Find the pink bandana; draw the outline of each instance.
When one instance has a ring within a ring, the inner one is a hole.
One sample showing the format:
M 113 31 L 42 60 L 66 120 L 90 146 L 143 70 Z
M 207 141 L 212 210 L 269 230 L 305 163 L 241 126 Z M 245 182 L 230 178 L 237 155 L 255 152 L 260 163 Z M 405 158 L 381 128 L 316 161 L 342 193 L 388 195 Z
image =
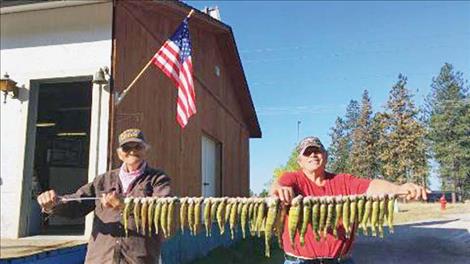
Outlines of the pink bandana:
M 129 190 L 128 189 L 132 182 L 144 173 L 145 167 L 146 169 L 147 164 L 144 160 L 140 165 L 139 169 L 128 173 L 126 165 L 123 163 L 120 169 L 119 176 L 121 183 L 123 188 L 124 194 L 127 194 Z

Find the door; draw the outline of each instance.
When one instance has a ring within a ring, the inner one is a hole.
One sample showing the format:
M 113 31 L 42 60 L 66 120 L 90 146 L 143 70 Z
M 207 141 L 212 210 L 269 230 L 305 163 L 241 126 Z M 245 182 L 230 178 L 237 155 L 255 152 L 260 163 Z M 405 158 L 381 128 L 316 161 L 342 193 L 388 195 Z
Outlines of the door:
M 212 197 L 219 196 L 220 192 L 220 188 L 221 168 L 221 144 L 207 136 L 203 135 L 202 138 L 201 164 L 202 172 L 201 171 L 202 179 L 202 195 L 205 197 Z
M 38 81 L 37 114 L 35 125 L 36 129 L 35 139 L 33 183 L 33 197 L 45 190 L 53 189 L 60 195 L 72 193 L 88 182 L 88 159 L 89 151 L 92 89 L 91 76 L 82 78 L 63 78 L 55 80 Z M 32 203 L 29 226 L 29 235 L 39 234 L 82 235 L 84 231 L 85 218 L 70 219 L 57 216 L 44 217 L 40 213 L 37 203 Z

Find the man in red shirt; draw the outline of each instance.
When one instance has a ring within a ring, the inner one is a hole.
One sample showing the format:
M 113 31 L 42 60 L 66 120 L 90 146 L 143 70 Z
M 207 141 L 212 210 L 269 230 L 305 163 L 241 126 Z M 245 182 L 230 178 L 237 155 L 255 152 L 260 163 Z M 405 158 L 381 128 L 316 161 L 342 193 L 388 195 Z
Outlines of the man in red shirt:
M 307 137 L 301 141 L 297 147 L 298 156 L 297 161 L 300 166 L 300 170 L 293 172 L 284 173 L 273 185 L 271 189 L 271 195 L 278 196 L 284 205 L 288 205 L 296 195 L 309 196 L 330 196 L 345 195 L 366 194 L 370 195 L 375 194 L 393 193 L 398 194 L 407 194 L 407 199 L 427 199 L 427 192 L 430 192 L 422 187 L 411 183 L 407 183 L 402 185 L 396 185 L 384 180 L 359 178 L 349 174 L 335 174 L 325 171 L 327 160 L 327 153 L 323 145 L 317 137 Z M 312 264 L 335 263 L 355 263 L 348 257 L 354 237 L 354 231 L 349 238 L 346 238 L 344 229 L 341 225 L 338 231 L 338 238 L 336 238 L 330 233 L 327 234 L 326 239 L 316 240 L 310 224 L 309 223 L 305 237 L 305 245 L 301 247 L 298 233 L 295 238 L 295 245 L 293 248 L 289 241 L 288 229 L 286 224 L 282 235 L 283 247 L 285 254 L 285 264 Z

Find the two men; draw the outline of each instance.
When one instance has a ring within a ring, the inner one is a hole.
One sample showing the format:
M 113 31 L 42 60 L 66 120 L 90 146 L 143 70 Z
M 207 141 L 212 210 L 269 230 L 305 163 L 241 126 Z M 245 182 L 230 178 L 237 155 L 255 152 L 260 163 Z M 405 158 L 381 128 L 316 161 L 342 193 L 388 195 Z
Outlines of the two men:
M 121 197 L 130 196 L 140 197 L 149 196 L 165 197 L 170 195 L 170 180 L 163 171 L 149 167 L 145 159 L 145 155 L 148 148 L 141 131 L 137 129 L 130 129 L 123 132 L 119 137 L 119 147 L 116 152 L 123 163 L 119 169 L 115 169 L 97 177 L 91 182 L 80 188 L 76 193 L 60 197 L 52 190 L 42 193 L 38 198 L 38 202 L 46 213 L 70 217 L 81 217 L 94 210 L 95 217 L 93 225 L 92 235 L 89 242 L 86 263 L 156 263 L 161 247 L 161 237 L 154 234 L 150 236 L 144 235 L 136 231 L 133 217 L 129 218 L 129 237 L 125 237 L 125 233 L 121 218 L 122 206 Z M 382 180 L 373 180 L 358 178 L 348 174 L 333 174 L 325 171 L 327 160 L 327 152 L 318 138 L 309 137 L 302 140 L 297 147 L 299 171 L 286 173 L 272 186 L 271 194 L 278 196 L 284 204 L 288 204 L 296 195 L 311 196 L 396 193 L 407 193 L 407 199 L 427 199 L 427 191 L 422 187 L 410 183 L 398 185 Z M 290 245 L 287 224 L 283 234 L 285 257 L 285 264 L 340 263 L 353 263 L 348 256 L 354 236 L 346 239 L 344 229 L 340 229 L 338 240 L 331 234 L 327 234 L 326 240 L 317 241 L 314 237 L 311 226 L 309 226 L 305 238 L 305 245 L 301 246 L 297 235 L 294 248 Z M 102 197 L 97 201 L 84 200 L 80 201 L 67 201 L 67 198 L 79 198 L 81 197 Z
M 309 196 L 326 196 L 368 194 L 368 195 L 389 193 L 400 194 L 407 194 L 407 199 L 427 199 L 427 189 L 411 183 L 398 185 L 382 180 L 374 180 L 359 178 L 349 174 L 335 174 L 325 171 L 327 160 L 327 153 L 323 145 L 317 137 L 307 137 L 301 141 L 297 147 L 298 156 L 297 161 L 301 169 L 295 172 L 289 172 L 282 175 L 273 185 L 271 189 L 271 195 L 275 195 L 279 197 L 282 202 L 287 205 L 296 195 Z M 285 252 L 285 264 L 354 263 L 348 256 L 354 237 L 346 238 L 344 228 L 340 227 L 338 240 L 330 233 L 328 233 L 326 239 L 322 239 L 318 242 L 314 237 L 311 225 L 309 225 L 305 237 L 305 245 L 301 246 L 297 235 L 295 239 L 295 245 L 293 248 L 289 241 L 289 234 L 286 224 L 283 233 L 283 248 Z
M 85 263 L 89 264 L 132 263 L 156 263 L 160 253 L 161 239 L 160 235 L 150 234 L 143 234 L 136 231 L 133 217 L 129 217 L 128 237 L 126 237 L 121 215 L 123 203 L 121 198 L 126 196 L 141 197 L 152 196 L 165 197 L 170 195 L 170 179 L 162 170 L 151 168 L 145 160 L 149 146 L 145 141 L 143 133 L 138 129 L 128 129 L 120 134 L 119 139 L 118 157 L 122 162 L 122 166 L 98 176 L 91 182 L 81 187 L 73 194 L 63 196 L 59 198 L 54 190 L 47 191 L 38 196 L 37 200 L 45 213 L 58 215 L 73 218 L 84 216 L 94 210 L 94 218 L 92 232 L 89 242 Z M 97 201 L 90 200 L 66 201 L 70 198 L 84 198 L 87 197 L 101 197 Z

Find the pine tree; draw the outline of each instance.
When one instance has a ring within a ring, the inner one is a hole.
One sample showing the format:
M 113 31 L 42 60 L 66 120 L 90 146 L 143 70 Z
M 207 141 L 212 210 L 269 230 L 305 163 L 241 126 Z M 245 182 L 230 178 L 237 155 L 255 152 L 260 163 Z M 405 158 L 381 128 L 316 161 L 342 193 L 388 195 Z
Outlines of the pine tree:
M 367 90 L 365 90 L 362 97 L 360 112 L 356 122 L 356 125 L 351 134 L 351 152 L 349 160 L 350 164 L 350 172 L 355 175 L 370 178 L 374 178 L 376 164 L 375 149 L 375 142 L 373 137 L 371 119 L 372 111 L 372 107 L 369 95 Z
M 455 203 L 455 192 L 462 193 L 467 191 L 470 174 L 470 109 L 468 89 L 464 87 L 464 81 L 461 72 L 455 72 L 451 64 L 446 63 L 441 69 L 439 75 L 433 79 L 431 86 L 431 92 L 427 99 L 427 120 L 429 127 L 429 138 L 432 143 L 432 150 L 434 159 L 439 163 L 439 172 L 442 183 L 442 188 L 454 191 L 453 200 Z
M 350 139 L 353 131 L 357 126 L 357 122 L 359 118 L 360 114 L 360 108 L 359 103 L 355 100 L 350 100 L 346 110 L 345 121 L 345 136 Z M 350 148 L 352 143 L 350 140 L 349 145 L 349 150 Z
M 345 153 L 345 165 L 347 169 L 347 171 L 350 171 L 351 165 L 350 155 L 352 146 L 352 135 L 354 130 L 357 126 L 357 122 L 360 114 L 360 108 L 359 103 L 355 100 L 350 100 L 350 101 L 346 109 L 345 120 L 344 124 L 345 142 L 346 146 Z
M 374 174 L 376 178 L 385 178 L 389 180 L 393 180 L 385 176 L 390 175 L 385 171 L 387 167 L 385 166 L 384 162 L 386 155 L 388 147 L 388 139 L 387 135 L 388 127 L 388 122 L 387 124 L 388 117 L 386 113 L 378 112 L 373 116 L 371 124 L 371 130 L 372 138 L 375 143 L 375 149 L 374 147 L 376 157 L 375 164 L 375 168 Z
M 379 144 L 381 147 L 380 159 L 382 164 L 385 178 L 391 180 L 399 182 L 413 182 L 422 184 L 427 182 L 428 170 L 426 152 L 425 136 L 426 132 L 424 127 L 418 119 L 419 110 L 414 106 L 411 95 L 406 87 L 407 82 L 407 78 L 400 74 L 398 78 L 398 82 L 392 87 L 387 104 L 386 112 L 381 114 L 382 119 L 381 122 L 382 132 Z
M 331 127 L 331 132 L 330 134 L 332 143 L 328 149 L 328 157 L 329 161 L 327 165 L 329 171 L 336 173 L 347 172 L 348 170 L 348 163 L 349 151 L 348 146 L 349 138 L 346 137 L 345 130 L 345 123 L 339 116 L 335 123 L 335 127 Z
M 330 135 L 332 138 L 332 143 L 328 150 L 329 160 L 328 166 L 328 170 L 337 173 L 346 172 L 350 172 L 350 155 L 352 143 L 351 139 L 352 131 L 357 127 L 357 121 L 359 117 L 360 110 L 358 102 L 355 100 L 350 100 L 350 101 L 346 109 L 346 112 L 344 120 L 342 118 L 338 117 L 335 123 L 335 127 L 332 127 Z

